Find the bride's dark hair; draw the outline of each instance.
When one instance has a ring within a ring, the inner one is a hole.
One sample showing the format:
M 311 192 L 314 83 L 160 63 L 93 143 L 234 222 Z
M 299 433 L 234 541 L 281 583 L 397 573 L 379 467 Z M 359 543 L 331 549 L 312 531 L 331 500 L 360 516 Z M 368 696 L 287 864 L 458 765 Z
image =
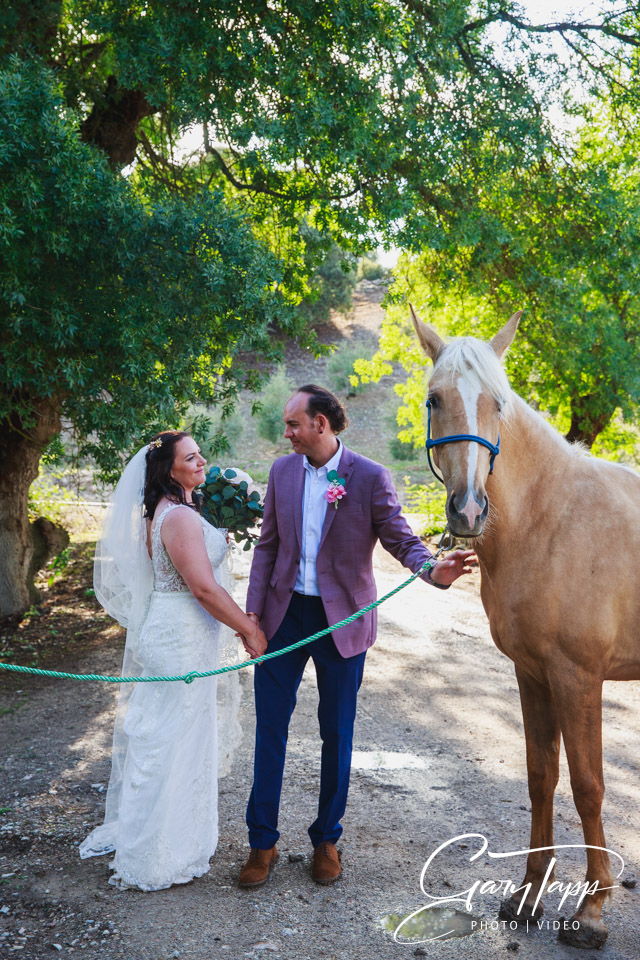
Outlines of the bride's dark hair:
M 189 506 L 199 511 L 201 504 L 201 496 L 193 491 L 193 503 L 186 503 L 184 487 L 171 477 L 171 470 L 175 457 L 175 447 L 180 440 L 191 435 L 183 431 L 173 430 L 168 430 L 157 434 L 150 441 L 146 456 L 146 476 L 143 503 L 145 516 L 152 520 L 158 503 L 163 496 L 171 501 Z

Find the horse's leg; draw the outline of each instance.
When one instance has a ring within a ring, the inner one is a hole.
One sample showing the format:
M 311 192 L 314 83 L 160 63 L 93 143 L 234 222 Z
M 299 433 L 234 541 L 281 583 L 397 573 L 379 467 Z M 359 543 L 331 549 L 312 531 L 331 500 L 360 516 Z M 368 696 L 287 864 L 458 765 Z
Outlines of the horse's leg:
M 525 733 L 529 792 L 531 803 L 531 830 L 530 849 L 545 847 L 550 849 L 529 854 L 523 888 L 502 904 L 499 915 L 501 919 L 522 921 L 538 918 L 543 912 L 542 904 L 536 902 L 550 862 L 553 856 L 553 800 L 559 774 L 560 724 L 550 690 L 516 667 L 516 674 L 519 686 Z
M 604 781 L 602 761 L 602 681 L 586 671 L 571 668 L 562 674 L 551 678 L 552 690 L 555 696 L 569 767 L 573 798 L 582 823 L 585 845 L 602 848 L 606 846 L 601 817 L 601 811 L 604 794 Z M 600 948 L 607 939 L 608 931 L 601 918 L 602 908 L 613 882 L 608 854 L 604 850 L 586 849 L 587 863 L 586 882 L 595 892 L 587 894 L 571 920 L 580 922 L 580 929 L 560 929 L 560 940 L 575 947 Z

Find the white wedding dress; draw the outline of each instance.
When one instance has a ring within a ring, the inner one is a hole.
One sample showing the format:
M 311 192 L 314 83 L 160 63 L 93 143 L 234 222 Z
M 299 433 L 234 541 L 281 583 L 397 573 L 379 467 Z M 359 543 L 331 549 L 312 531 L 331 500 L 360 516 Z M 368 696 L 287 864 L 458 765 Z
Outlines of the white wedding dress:
M 110 882 L 119 887 L 153 891 L 189 881 L 206 873 L 218 839 L 217 779 L 218 775 L 218 740 L 217 677 L 192 681 L 136 683 L 121 698 L 115 733 L 120 729 L 120 755 L 114 752 L 105 823 L 94 830 L 79 848 L 83 858 L 115 851 Z M 142 676 L 175 675 L 214 669 L 220 664 L 221 632 L 227 631 L 226 648 L 231 632 L 208 614 L 195 599 L 171 561 L 161 539 L 162 525 L 170 511 L 187 507 L 172 503 L 159 514 L 152 535 L 153 590 L 137 636 L 137 658 Z M 202 519 L 206 550 L 217 582 L 228 588 L 226 535 Z M 219 684 L 224 691 L 222 764 L 237 741 L 237 673 L 232 674 L 232 682 Z

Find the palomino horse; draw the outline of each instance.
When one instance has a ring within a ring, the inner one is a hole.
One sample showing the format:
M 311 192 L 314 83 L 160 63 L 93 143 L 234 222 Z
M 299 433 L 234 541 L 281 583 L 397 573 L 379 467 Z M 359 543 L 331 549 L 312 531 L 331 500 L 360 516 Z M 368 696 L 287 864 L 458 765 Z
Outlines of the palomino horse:
M 604 792 L 601 728 L 603 680 L 640 680 L 640 477 L 629 469 L 590 457 L 579 447 L 572 446 L 511 390 L 500 360 L 516 334 L 520 313 L 515 314 L 488 344 L 468 336 L 446 344 L 433 328 L 421 322 L 411 309 L 420 344 L 434 364 L 428 392 L 433 440 L 469 434 L 502 446 L 490 475 L 491 449 L 469 439 L 433 446 L 433 456 L 446 484 L 448 525 L 456 537 L 473 538 L 481 572 L 481 596 L 496 646 L 514 661 L 524 721 L 531 814 L 531 848 L 549 848 L 529 855 L 524 883 L 531 886 L 520 915 L 515 916 L 522 892 L 503 904 L 500 915 L 505 919 L 531 918 L 553 854 L 553 798 L 558 779 L 560 735 L 566 748 L 574 801 L 582 823 L 587 856 L 586 880 L 592 893 L 584 898 L 574 917 L 576 929 L 561 930 L 561 940 L 577 947 L 601 947 L 608 935 L 600 914 L 613 881 L 600 814 Z M 625 550 L 600 549 L 602 544 L 625 542 Z

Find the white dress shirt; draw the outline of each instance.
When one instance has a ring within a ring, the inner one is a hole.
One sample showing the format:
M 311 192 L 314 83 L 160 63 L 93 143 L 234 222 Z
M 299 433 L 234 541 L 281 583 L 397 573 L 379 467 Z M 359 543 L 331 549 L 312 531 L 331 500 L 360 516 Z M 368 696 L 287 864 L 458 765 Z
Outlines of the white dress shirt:
M 311 465 L 306 456 L 303 457 L 305 476 L 303 502 L 301 561 L 295 586 L 295 592 L 318 597 L 320 593 L 317 583 L 316 563 L 327 507 L 334 508 L 333 504 L 329 506 L 326 496 L 330 483 L 326 475 L 333 470 L 337 471 L 343 448 L 342 442 L 338 439 L 338 451 L 325 465 L 317 469 Z

